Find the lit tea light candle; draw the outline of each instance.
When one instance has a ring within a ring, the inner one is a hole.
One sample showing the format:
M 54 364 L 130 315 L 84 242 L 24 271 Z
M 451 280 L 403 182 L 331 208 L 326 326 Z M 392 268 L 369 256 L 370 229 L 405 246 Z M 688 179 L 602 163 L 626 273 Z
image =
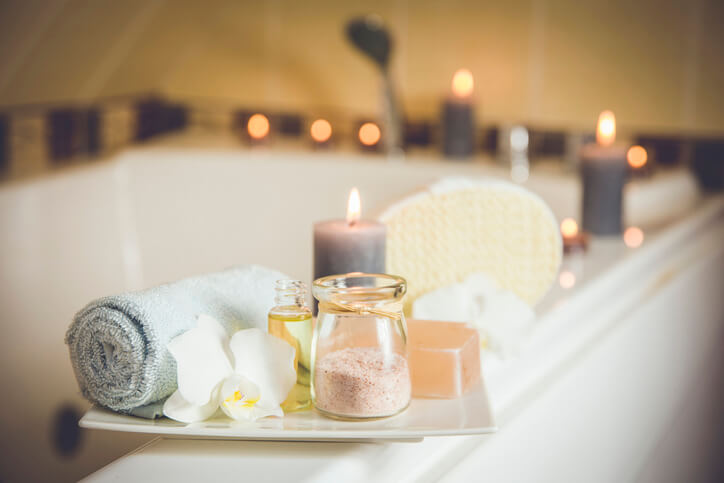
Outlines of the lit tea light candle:
M 269 135 L 270 129 L 270 124 L 268 118 L 262 114 L 257 113 L 252 115 L 247 122 L 247 131 L 252 141 L 259 142 L 263 141 Z
M 565 270 L 559 274 L 559 282 L 560 286 L 564 289 L 569 289 L 574 286 L 576 282 L 576 278 L 575 274 L 569 271 Z
M 651 175 L 648 160 L 648 154 L 645 148 L 639 145 L 634 145 L 629 148 L 627 152 L 626 157 L 630 170 L 631 174 L 638 177 Z
M 626 229 L 623 235 L 623 239 L 626 246 L 630 248 L 637 248 L 641 246 L 644 240 L 644 233 L 640 228 L 635 226 L 631 226 Z
M 564 252 L 567 253 L 578 250 L 584 250 L 587 248 L 588 240 L 588 236 L 584 233 L 580 232 L 576 221 L 571 218 L 565 218 L 561 223 L 560 228 L 564 246 Z
M 378 145 L 381 138 L 381 131 L 379 127 L 376 123 L 370 122 L 366 122 L 361 125 L 358 132 L 358 136 L 359 140 L 363 147 L 370 149 L 375 149 Z
M 599 235 L 617 235 L 621 233 L 622 223 L 622 203 L 623 189 L 627 173 L 626 152 L 621 146 L 614 146 L 616 134 L 616 123 L 614 114 L 610 111 L 603 111 L 599 117 L 596 134 L 597 143 L 584 145 L 581 151 L 581 170 L 583 193 L 582 219 L 584 231 Z
M 474 124 L 473 101 L 474 79 L 472 73 L 466 69 L 459 69 L 454 75 L 452 81 L 452 95 L 444 102 L 442 112 L 443 140 L 443 151 L 446 156 L 457 157 L 467 157 L 473 154 L 474 148 Z
M 627 153 L 627 160 L 629 164 L 632 168 L 637 169 L 644 167 L 647 163 L 648 159 L 648 155 L 646 149 L 641 146 L 636 145 L 631 147 L 630 147 Z
M 386 227 L 381 222 L 361 220 L 361 202 L 358 188 L 353 188 L 349 194 L 346 219 L 319 222 L 314 225 L 314 279 L 330 275 L 343 274 L 352 272 L 381 273 L 385 272 Z
M 328 120 L 322 119 L 317 119 L 310 125 L 310 135 L 314 142 L 315 146 L 319 147 L 328 145 L 332 135 L 332 127 Z

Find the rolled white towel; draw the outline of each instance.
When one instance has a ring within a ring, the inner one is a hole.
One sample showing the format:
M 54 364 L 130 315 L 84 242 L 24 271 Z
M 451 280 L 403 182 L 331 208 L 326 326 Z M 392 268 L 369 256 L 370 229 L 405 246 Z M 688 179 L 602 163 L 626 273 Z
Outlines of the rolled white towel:
M 153 405 L 170 395 L 176 388 L 176 363 L 166 347 L 171 339 L 195 326 L 197 317 L 202 314 L 210 315 L 222 323 L 230 334 L 242 328 L 256 327 L 266 330 L 268 310 L 274 305 L 274 281 L 288 277 L 279 272 L 262 267 L 251 265 L 191 278 L 141 291 L 102 298 L 92 302 L 76 314 L 65 338 L 76 377 L 83 395 L 92 402 L 116 411 L 125 412 L 145 417 L 160 416 L 160 405 Z

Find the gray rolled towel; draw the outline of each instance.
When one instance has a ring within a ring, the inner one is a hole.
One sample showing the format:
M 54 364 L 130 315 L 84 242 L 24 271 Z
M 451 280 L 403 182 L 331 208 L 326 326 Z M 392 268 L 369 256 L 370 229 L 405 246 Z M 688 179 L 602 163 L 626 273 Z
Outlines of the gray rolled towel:
M 168 341 L 195 326 L 198 315 L 207 314 L 215 318 L 225 326 L 230 334 L 242 328 L 256 327 L 266 330 L 268 310 L 273 306 L 275 280 L 288 278 L 284 274 L 258 266 L 251 265 L 234 268 L 222 272 L 191 278 L 141 291 L 102 298 L 92 302 L 76 314 L 65 338 L 76 377 L 83 395 L 92 402 L 119 412 L 129 413 L 144 417 L 156 417 L 160 415 L 160 402 L 176 389 L 176 363 L 167 348 Z

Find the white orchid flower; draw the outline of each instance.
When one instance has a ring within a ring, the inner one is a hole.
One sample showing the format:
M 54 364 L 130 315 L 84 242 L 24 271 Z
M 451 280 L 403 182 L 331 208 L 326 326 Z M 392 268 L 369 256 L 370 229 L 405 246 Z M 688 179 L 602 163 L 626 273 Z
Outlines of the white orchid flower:
M 291 345 L 256 328 L 238 331 L 230 339 L 223 326 L 209 315 L 199 315 L 197 326 L 172 339 L 167 346 L 177 363 L 178 388 L 165 403 L 163 409 L 164 415 L 175 420 L 188 423 L 205 420 L 221 408 L 224 413 L 233 419 L 251 421 L 268 416 L 284 416 L 280 406 L 296 382 L 294 363 L 295 350 Z
M 445 320 L 453 322 L 463 322 L 471 324 L 479 331 L 484 348 L 505 358 L 516 355 L 526 335 L 531 331 L 535 321 L 535 311 L 513 292 L 500 288 L 493 278 L 483 273 L 473 273 L 463 282 L 445 286 L 424 295 L 415 300 L 413 304 L 413 317 L 432 320 Z

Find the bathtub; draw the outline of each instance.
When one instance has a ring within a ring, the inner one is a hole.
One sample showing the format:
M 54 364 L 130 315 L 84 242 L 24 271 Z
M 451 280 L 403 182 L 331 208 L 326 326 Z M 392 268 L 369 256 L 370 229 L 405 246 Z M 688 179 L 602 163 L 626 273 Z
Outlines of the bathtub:
M 63 342 L 64 333 L 74 313 L 93 298 L 245 263 L 268 265 L 305 281 L 312 278 L 312 222 L 343 216 L 349 188 L 356 186 L 361 192 L 363 213 L 372 216 L 391 202 L 425 184 L 446 175 L 509 177 L 503 166 L 481 162 L 461 163 L 422 159 L 397 162 L 351 154 L 309 154 L 185 147 L 163 144 L 128 151 L 108 160 L 66 170 L 47 178 L 0 187 L 0 261 L 1 271 L 0 316 L 5 330 L 0 357 L 5 398 L 0 422 L 4 446 L 0 458 L 0 480 L 73 480 L 90 473 L 152 439 L 147 436 L 81 430 L 79 445 L 63 454 L 55 443 L 60 407 L 83 411 L 89 405 L 80 397 Z M 593 377 L 612 377 L 604 370 L 636 362 L 634 346 L 645 347 L 648 332 L 660 330 L 671 338 L 689 336 L 670 305 L 694 298 L 698 306 L 686 309 L 707 337 L 694 337 L 667 366 L 655 365 L 634 376 L 659 378 L 665 370 L 676 374 L 671 389 L 657 387 L 662 407 L 621 461 L 606 453 L 619 451 L 614 442 L 625 443 L 634 416 L 647 413 L 647 408 L 603 404 L 623 396 L 615 391 L 636 390 L 636 377 L 610 394 L 596 392 L 597 385 L 578 386 L 604 399 L 569 413 L 573 419 L 556 422 L 564 429 L 599 412 L 606 425 L 616 425 L 592 451 L 600 452 L 626 479 L 655 470 L 679 442 L 667 429 L 682 423 L 677 412 L 715 366 L 712 337 L 722 339 L 724 320 L 722 303 L 724 263 L 721 240 L 724 208 L 721 198 L 700 199 L 691 179 L 678 177 L 664 190 L 647 181 L 630 186 L 626 205 L 629 222 L 656 226 L 640 251 L 627 250 L 619 244 L 599 247 L 604 256 L 586 261 L 586 274 L 573 291 L 555 287 L 538 309 L 542 322 L 531 343 L 535 347 L 515 361 L 502 362 L 485 376 L 504 429 L 490 440 L 460 438 L 454 443 L 429 442 L 399 450 L 399 464 L 425 458 L 427 462 L 401 480 L 409 481 L 443 477 L 466 477 L 484 472 L 506 476 L 506 453 L 524 458 L 534 454 L 544 432 L 555 429 L 544 425 L 546 407 L 561 409 L 562 393 L 546 402 L 545 384 L 557 384 L 589 362 L 579 360 L 598 349 L 599 337 L 634 326 L 635 330 L 590 370 Z M 535 166 L 525 185 L 545 198 L 558 218 L 578 215 L 579 185 L 575 177 Z M 573 439 L 558 436 L 559 443 L 575 464 L 562 474 L 563 456 L 544 462 L 533 459 L 531 470 L 576 476 L 590 459 L 579 456 Z M 118 478 L 129 479 L 144 466 L 129 456 L 108 467 Z M 373 453 L 362 445 L 343 454 L 373 466 Z M 673 185 L 682 190 L 674 209 L 661 216 L 661 199 L 668 199 Z M 589 328 L 580 316 L 600 309 L 602 315 Z M 677 459 L 684 466 L 699 462 L 694 455 Z M 667 343 L 661 334 L 651 334 L 657 348 Z M 564 345 L 554 355 L 538 345 Z M 713 395 L 704 390 L 694 401 L 710 401 Z M 626 299 L 623 306 L 608 303 L 611 296 Z M 535 435 L 531 444 L 520 443 L 527 432 Z M 641 284 L 634 291 L 619 285 L 627 282 Z M 658 329 L 650 317 L 663 317 Z M 435 471 L 422 471 L 435 462 Z M 225 446 L 217 451 L 235 454 Z M 393 467 L 385 475 L 399 475 Z M 508 444 L 518 450 L 505 453 Z M 515 475 L 527 476 L 520 467 Z M 615 364 L 617 351 L 624 355 Z

